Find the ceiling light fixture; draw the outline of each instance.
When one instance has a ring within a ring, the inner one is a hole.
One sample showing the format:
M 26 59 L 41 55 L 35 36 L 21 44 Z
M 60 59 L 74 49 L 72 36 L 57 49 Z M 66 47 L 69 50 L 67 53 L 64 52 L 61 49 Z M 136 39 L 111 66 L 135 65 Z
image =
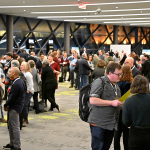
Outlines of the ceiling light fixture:
M 26 11 L 25 9 L 24 11 Z
M 147 20 L 145 19 L 150 20 L 150 18 L 121 18 L 123 19 L 119 18 L 114 18 L 116 19 L 86 19 L 86 21 L 103 21 L 107 20 L 112 21 L 110 20 L 114 21 L 117 20 L 115 21 L 119 20 L 117 21 L 131 20 L 139 20 L 140 19 L 145 20 L 143 19 Z M 73 19 L 75 20 L 71 19 L 73 20 L 63 20 L 66 21 L 81 21 L 84 19 Z M 134 21 L 130 21 L 128 22 L 132 22 Z M 124 21 L 127 22 L 129 21 Z
M 53 14 L 60 13 L 58 14 L 67 13 L 90 13 L 95 12 L 95 10 L 93 11 L 69 11 L 65 12 L 67 11 L 59 12 L 31 12 L 31 14 Z
M 150 22 L 150 21 L 123 21 L 119 22 L 102 22 L 107 24 L 108 23 L 133 23 L 131 22 L 135 23 L 133 22 L 139 22 L 137 23 L 142 22 Z
M 22 2 L 25 3 L 25 1 Z
M 104 17 L 120 17 L 125 16 L 123 17 L 128 16 L 139 16 L 148 15 L 149 17 L 150 13 L 146 13 L 144 14 L 127 14 L 113 15 L 95 15 L 81 16 L 82 15 L 78 16 L 57 16 L 57 18 L 80 18 L 87 17 L 85 18 L 95 17 L 99 18 L 99 17 L 103 18 Z M 48 18 L 46 19 L 51 18 L 49 19 L 53 18 L 56 18 L 56 16 L 40 16 L 36 17 L 39 18 L 43 19 L 41 18 L 45 19 Z
M 63 13 L 83 13 L 94 12 L 96 11 L 71 11 L 65 12 L 67 11 L 64 11 L 60 12 L 31 12 L 31 14 L 51 14 L 55 13 L 53 14 L 60 13 L 62 14 Z M 116 12 L 130 11 L 139 11 L 146 10 L 144 11 L 150 10 L 150 8 L 141 8 L 139 9 L 119 9 L 115 10 L 117 9 L 113 10 L 102 10 L 103 13 L 108 12 L 115 12 L 118 11 Z
M 99 6 L 98 9 L 96 11 L 99 15 L 102 11 Z
M 118 7 L 115 8 L 118 9 Z

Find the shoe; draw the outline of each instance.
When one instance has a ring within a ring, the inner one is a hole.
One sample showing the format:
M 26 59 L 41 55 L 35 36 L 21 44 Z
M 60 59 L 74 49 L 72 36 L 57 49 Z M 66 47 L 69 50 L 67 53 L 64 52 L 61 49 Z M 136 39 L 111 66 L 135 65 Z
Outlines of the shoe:
M 7 119 L 6 121 L 3 117 L 3 119 L 1 119 L 2 124 L 3 123 L 7 123 Z
M 14 146 L 12 146 L 9 144 L 5 145 L 7 146 L 3 146 L 3 148 L 14 148 Z
M 24 121 L 22 125 L 22 127 L 26 127 L 27 125 L 26 121 Z
M 59 113 L 60 111 L 60 107 L 57 103 L 56 108 L 58 111 Z
M 73 88 L 73 86 L 68 87 L 71 88 Z
M 24 121 L 27 123 L 25 124 L 29 124 L 29 123 L 28 119 L 24 119 Z
M 53 111 L 53 108 L 50 108 L 49 111 Z
M 79 88 L 75 88 L 75 90 L 79 90 Z

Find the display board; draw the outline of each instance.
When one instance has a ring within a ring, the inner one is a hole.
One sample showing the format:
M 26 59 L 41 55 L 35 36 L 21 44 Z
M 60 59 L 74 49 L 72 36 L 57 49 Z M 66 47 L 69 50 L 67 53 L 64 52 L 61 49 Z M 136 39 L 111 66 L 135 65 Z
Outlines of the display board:
M 80 54 L 79 47 L 71 47 L 71 49 L 74 49 L 78 54 L 79 56 Z
M 145 53 L 148 55 L 150 55 L 150 49 L 142 49 L 142 54 Z
M 123 44 L 118 44 L 120 45 L 116 44 L 112 44 L 111 46 L 110 44 L 110 51 L 112 48 L 112 50 L 115 54 L 116 50 L 117 52 L 118 50 L 120 57 L 122 53 L 122 50 L 126 53 L 127 57 L 130 53 L 131 55 L 131 45 Z

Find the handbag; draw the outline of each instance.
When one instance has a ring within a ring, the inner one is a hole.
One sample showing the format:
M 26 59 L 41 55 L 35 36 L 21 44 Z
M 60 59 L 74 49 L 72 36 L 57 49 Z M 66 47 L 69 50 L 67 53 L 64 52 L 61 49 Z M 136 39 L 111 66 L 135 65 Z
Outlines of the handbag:
M 0 104 L 1 106 L 3 95 L 4 95 L 4 91 L 2 87 L 0 85 Z
M 41 82 L 41 78 L 39 74 L 39 71 L 37 69 L 37 80 L 39 85 Z

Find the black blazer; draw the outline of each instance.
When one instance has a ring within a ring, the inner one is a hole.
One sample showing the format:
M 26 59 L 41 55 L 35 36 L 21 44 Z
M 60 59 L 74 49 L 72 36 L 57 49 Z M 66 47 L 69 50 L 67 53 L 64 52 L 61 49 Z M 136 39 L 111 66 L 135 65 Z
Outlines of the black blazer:
M 136 75 L 140 75 L 141 74 L 139 70 L 135 67 L 133 68 L 135 69 L 131 69 L 132 71 L 132 73 L 133 79 Z
M 50 87 L 54 87 L 52 86 L 57 83 L 57 81 L 54 73 L 52 68 L 50 66 L 46 66 L 42 68 L 42 75 L 41 73 L 42 84 L 49 84 Z

